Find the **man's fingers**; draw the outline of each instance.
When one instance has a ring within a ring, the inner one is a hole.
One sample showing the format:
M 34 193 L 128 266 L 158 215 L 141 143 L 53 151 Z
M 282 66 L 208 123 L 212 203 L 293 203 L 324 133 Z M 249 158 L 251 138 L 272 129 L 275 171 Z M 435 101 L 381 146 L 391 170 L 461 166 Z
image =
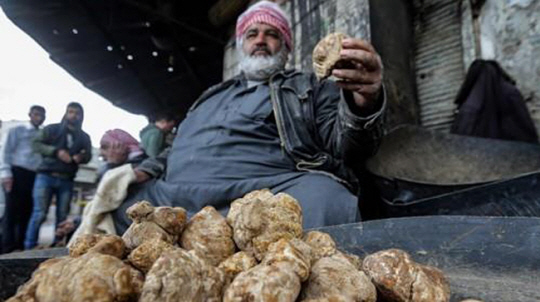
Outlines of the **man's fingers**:
M 372 84 L 380 81 L 380 77 L 378 74 L 366 72 L 362 72 L 356 69 L 335 69 L 332 71 L 332 75 L 343 80 L 350 81 L 355 83 L 364 84 Z
M 357 92 L 363 94 L 369 95 L 373 95 L 379 92 L 380 88 L 380 84 L 363 84 L 353 83 L 342 81 L 336 81 L 337 84 L 340 88 L 348 90 Z
M 350 60 L 354 62 L 360 63 L 362 66 L 368 70 L 377 70 L 381 68 L 381 64 L 379 56 L 375 53 L 360 49 L 343 49 L 340 54 L 341 58 L 345 60 Z
M 347 38 L 342 41 L 342 46 L 345 48 L 352 48 L 361 49 L 365 50 L 369 52 L 375 53 L 375 50 L 372 45 L 368 42 L 364 40 L 360 39 Z

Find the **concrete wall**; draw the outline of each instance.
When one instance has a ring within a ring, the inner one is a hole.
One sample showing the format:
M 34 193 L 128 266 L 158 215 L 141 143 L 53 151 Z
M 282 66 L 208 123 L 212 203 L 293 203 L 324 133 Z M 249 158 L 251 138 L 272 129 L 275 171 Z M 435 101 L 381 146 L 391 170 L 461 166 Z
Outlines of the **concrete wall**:
M 463 67 L 465 72 L 477 56 L 475 49 L 477 46 L 476 39 L 474 31 L 474 19 L 473 19 L 471 6 L 469 0 L 464 0 L 466 1 L 462 1 L 461 28 L 463 51 Z
M 498 61 L 502 66 L 516 81 L 518 87 L 526 100 L 532 116 L 540 133 L 540 17 L 540 0 L 517 0 L 495 1 L 491 0 L 485 3 L 481 10 L 479 18 L 480 26 L 480 35 L 481 55 L 482 59 L 493 59 Z M 468 68 L 471 61 L 471 55 L 464 56 L 464 62 Z M 465 32 L 468 25 L 464 25 Z
M 295 45 L 290 64 L 298 69 L 307 71 L 312 70 L 312 51 L 318 41 L 331 32 L 340 32 L 350 36 L 370 40 L 369 0 L 291 0 L 286 2 L 285 8 L 289 12 L 292 26 Z
M 419 124 L 419 116 L 416 98 L 414 63 L 414 40 L 411 2 L 406 0 L 370 0 L 370 9 L 371 31 L 372 43 L 382 57 L 384 68 L 384 80 L 389 107 L 386 116 L 387 129 L 402 124 Z

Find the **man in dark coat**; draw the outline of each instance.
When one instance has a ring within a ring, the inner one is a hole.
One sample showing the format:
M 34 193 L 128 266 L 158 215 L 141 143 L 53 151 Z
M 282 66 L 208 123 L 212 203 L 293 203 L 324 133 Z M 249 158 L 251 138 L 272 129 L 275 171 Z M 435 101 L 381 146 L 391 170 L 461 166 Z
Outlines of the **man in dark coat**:
M 34 150 L 42 155 L 42 161 L 38 168 L 33 190 L 33 208 L 24 243 L 26 249 L 31 249 L 37 246 L 41 224 L 45 221 L 53 196 L 56 196 L 56 226 L 68 217 L 73 191 L 73 183 L 79 164 L 89 163 L 92 155 L 91 141 L 89 136 L 81 129 L 84 116 L 83 108 L 79 103 L 73 102 L 68 104 L 66 111 L 61 123 L 48 125 L 38 133 L 33 143 Z
M 312 75 L 293 70 L 284 70 L 292 45 L 291 30 L 286 16 L 276 3 L 261 0 L 241 15 L 237 20 L 236 34 L 241 74 L 236 77 L 208 89 L 194 104 L 180 126 L 172 147 L 160 156 L 144 162 L 135 169 L 138 181 L 144 184 L 130 192 L 130 197 L 115 213 L 116 230 L 122 233 L 131 221 L 125 217 L 125 209 L 137 201 L 145 199 L 156 205 L 184 206 L 190 216 L 209 204 L 225 214 L 231 201 L 253 190 L 267 188 L 274 192 L 285 192 L 296 198 L 302 206 L 305 228 L 354 222 L 359 219 L 357 192 L 358 184 L 352 168 L 360 165 L 375 152 L 381 135 L 381 116 L 385 106 L 384 94 L 381 88 L 382 68 L 380 57 L 368 42 L 358 39 L 344 39 L 341 58 L 351 62 L 349 69 L 334 69 L 332 75 L 340 79 L 336 82 L 328 80 L 319 81 Z
M 459 108 L 451 132 L 457 134 L 508 140 L 514 140 L 534 143 L 538 143 L 538 137 L 536 129 L 523 98 L 515 85 L 514 81 L 500 66 L 496 61 L 484 60 L 475 60 L 470 67 L 455 102 Z

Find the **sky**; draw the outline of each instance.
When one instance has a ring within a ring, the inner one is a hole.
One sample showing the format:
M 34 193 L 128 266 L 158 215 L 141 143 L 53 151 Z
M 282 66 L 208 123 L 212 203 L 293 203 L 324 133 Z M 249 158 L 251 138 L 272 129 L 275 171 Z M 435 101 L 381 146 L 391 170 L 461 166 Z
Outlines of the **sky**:
M 28 120 L 28 109 L 34 104 L 42 105 L 47 110 L 47 118 L 44 124 L 56 123 L 60 122 L 67 104 L 73 100 L 81 103 L 85 111 L 85 119 L 82 127 L 91 137 L 93 146 L 99 147 L 99 141 L 104 132 L 110 129 L 121 128 L 139 139 L 138 132 L 148 123 L 143 115 L 135 115 L 114 106 L 108 101 L 85 87 L 50 59 L 47 52 L 42 48 L 29 36 L 12 23 L 0 9 L 0 120 L 4 121 L 15 120 Z

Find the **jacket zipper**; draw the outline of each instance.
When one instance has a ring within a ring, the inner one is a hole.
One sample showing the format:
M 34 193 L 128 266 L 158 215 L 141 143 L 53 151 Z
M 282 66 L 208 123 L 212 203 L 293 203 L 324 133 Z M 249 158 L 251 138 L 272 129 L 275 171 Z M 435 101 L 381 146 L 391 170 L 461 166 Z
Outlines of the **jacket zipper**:
M 285 152 L 287 148 L 285 138 L 283 126 L 278 109 L 280 109 L 279 104 L 277 100 L 276 90 L 277 90 L 273 82 L 273 77 L 271 77 L 269 81 L 270 89 L 270 97 L 275 117 L 279 138 L 280 136 L 280 145 L 282 149 L 282 152 Z M 304 171 L 314 173 L 318 173 L 326 175 L 335 180 L 346 185 L 346 186 L 350 186 L 349 182 L 344 180 L 330 172 L 319 170 L 314 170 L 307 168 L 301 168 L 297 165 L 301 163 L 307 164 L 308 162 L 301 160 L 297 160 L 291 153 L 291 155 L 296 163 L 296 168 L 300 171 Z
M 281 152 L 286 151 L 285 138 L 283 131 L 283 125 L 280 118 L 280 111 L 278 111 L 279 107 L 279 105 L 277 101 L 276 88 L 272 80 L 274 78 L 272 77 L 269 82 L 270 86 L 270 91 L 271 101 L 274 113 L 276 119 L 276 123 L 279 137 L 280 137 L 280 145 L 283 151 Z

